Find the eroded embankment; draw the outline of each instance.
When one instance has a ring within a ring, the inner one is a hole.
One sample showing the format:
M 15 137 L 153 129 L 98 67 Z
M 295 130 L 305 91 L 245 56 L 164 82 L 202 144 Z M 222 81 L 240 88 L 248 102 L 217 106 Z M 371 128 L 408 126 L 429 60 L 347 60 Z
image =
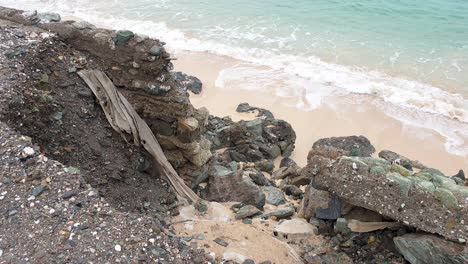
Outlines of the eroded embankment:
M 166 261 L 198 262 L 228 260 L 241 263 L 251 258 L 258 262 L 270 260 L 277 263 L 298 259 L 288 246 L 295 250 L 303 261 L 310 263 L 339 263 L 385 261 L 404 262 L 401 252 L 409 260 L 416 252 L 404 251 L 403 243 L 410 244 L 438 260 L 466 259 L 467 219 L 465 178 L 461 173 L 451 180 L 441 173 L 391 152 L 380 153 L 381 158 L 370 158 L 375 149 L 365 137 L 328 138 L 318 141 L 309 154 L 307 167 L 301 168 L 288 157 L 294 149 L 296 136 L 291 126 L 285 121 L 276 119 L 269 111 L 244 104 L 239 105 L 238 112 L 255 112 L 258 116 L 254 120 L 234 122 L 229 118 L 211 117 L 206 109 L 196 109 L 190 104 L 188 90 L 199 92 L 202 85 L 196 78 L 172 71 L 169 53 L 165 52 L 163 43 L 124 31 L 99 29 L 84 22 L 51 22 L 39 20 L 58 20 L 54 14 L 32 14 L 1 8 L 0 17 L 22 23 L 2 25 L 5 55 L 2 74 L 9 75 L 2 82 L 2 119 L 21 133 L 29 136 L 40 146 L 30 155 L 23 146 L 11 155 L 27 155 L 15 162 L 34 163 L 45 155 L 71 167 L 67 171 L 83 175 L 86 183 L 99 190 L 102 199 L 128 216 L 152 219 L 163 226 L 171 223 L 183 238 L 167 237 L 164 232 L 156 238 L 143 238 L 130 244 L 127 239 L 115 246 L 115 238 L 110 235 L 109 243 L 98 249 L 101 259 L 114 260 L 125 255 L 124 261 L 159 259 Z M 190 187 L 207 201 L 234 202 L 226 213 L 215 204 L 202 203 L 181 209 L 181 216 L 175 220 L 169 216 L 180 214 L 176 198 L 167 184 L 158 178 L 158 170 L 147 153 L 127 142 L 111 128 L 90 90 L 76 73 L 81 69 L 99 69 L 106 73 L 152 129 L 172 165 Z M 28 206 L 27 189 L 40 190 L 33 199 L 56 197 L 61 205 L 66 203 L 52 184 L 32 170 L 24 173 L 5 187 L 20 191 L 24 197 L 16 200 L 9 196 L 4 221 L 13 238 L 14 224 Z M 60 226 L 70 232 L 65 249 L 74 260 L 83 249 L 73 247 L 82 236 L 99 234 L 97 223 L 78 230 L 65 227 L 79 213 L 64 216 L 52 214 L 51 222 L 43 227 Z M 272 234 L 287 244 L 271 243 L 268 248 L 280 247 L 281 256 L 262 251 L 258 245 L 264 242 L 249 236 L 249 230 L 273 241 Z M 6 236 L 0 248 L 11 253 L 12 259 L 22 258 Z M 448 240 L 430 235 L 403 235 L 417 229 L 440 235 Z M 275 169 L 273 159 L 283 156 L 279 169 Z M 93 259 L 94 253 L 89 249 L 83 259 Z M 92 207 L 92 203 L 86 202 L 79 207 Z M 123 233 L 132 238 L 134 230 Z M 106 249 L 118 254 L 104 254 Z M 29 258 L 35 253 L 25 250 Z M 91 245 L 92 241 L 83 241 L 84 245 Z M 233 232 L 220 233 L 224 228 Z M 111 226 L 123 230 L 125 226 Z M 167 227 L 161 229 L 170 235 Z M 198 248 L 203 242 L 205 250 Z

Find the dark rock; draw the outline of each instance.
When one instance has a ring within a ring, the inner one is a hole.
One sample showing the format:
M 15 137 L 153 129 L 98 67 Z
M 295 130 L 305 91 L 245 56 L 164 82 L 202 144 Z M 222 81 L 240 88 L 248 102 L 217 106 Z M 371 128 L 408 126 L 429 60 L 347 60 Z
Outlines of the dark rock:
M 162 47 L 160 46 L 155 45 L 151 47 L 149 53 L 152 55 L 158 56 L 160 55 L 162 51 Z
M 296 175 L 298 174 L 298 167 L 292 166 L 290 167 L 282 167 L 275 171 L 273 173 L 272 177 L 275 179 L 283 179 L 289 176 Z
M 43 193 L 43 192 L 47 190 L 47 187 L 42 185 L 38 185 L 38 186 L 33 187 L 32 191 L 32 195 L 35 197 L 36 197 Z
M 292 185 L 286 185 L 281 188 L 285 193 L 287 195 L 299 196 L 299 195 L 303 194 L 303 192 L 299 187 Z
M 261 189 L 264 194 L 265 194 L 266 198 L 266 203 L 274 205 L 280 205 L 285 203 L 286 201 L 282 191 L 279 189 L 275 187 L 271 186 L 265 186 Z
M 274 119 L 274 117 L 272 113 L 268 110 L 265 109 L 252 106 L 251 106 L 247 103 L 240 103 L 236 109 L 237 112 L 243 113 L 252 111 L 257 110 L 258 112 L 257 117 L 263 117 L 269 119 Z
M 289 179 L 289 183 L 292 185 L 299 187 L 305 185 L 309 185 L 311 181 L 311 178 L 303 175 L 299 175 L 299 176 L 292 178 Z
M 243 178 L 242 173 L 235 168 L 231 168 L 215 164 L 209 173 L 209 178 L 207 187 L 201 193 L 206 200 L 213 201 L 224 202 L 235 201 L 256 206 L 257 208 L 262 209 L 265 202 L 265 196 L 258 186 L 257 186 L 248 178 Z M 236 167 L 236 163 L 234 162 L 232 167 Z
M 320 219 L 329 219 L 331 220 L 339 218 L 341 215 L 342 203 L 340 199 L 336 194 L 332 194 L 327 208 L 317 208 L 314 216 Z
M 342 204 L 339 197 L 326 191 L 314 189 L 310 184 L 307 188 L 299 213 L 302 216 L 307 219 L 312 217 L 316 217 L 322 219 L 336 219 L 340 217 Z
M 280 168 L 285 167 L 298 167 L 297 163 L 293 160 L 289 158 L 283 158 L 280 163 Z
M 226 241 L 221 238 L 217 238 L 213 240 L 213 241 L 221 246 L 226 247 L 229 245 Z
M 423 169 L 427 167 L 418 161 L 411 160 L 395 152 L 388 150 L 383 150 L 378 153 L 379 157 L 384 159 L 392 163 L 394 163 L 404 167 L 405 168 L 409 170 L 413 170 L 411 169 L 414 168 Z
M 242 219 L 256 215 L 262 212 L 259 209 L 252 205 L 247 205 L 242 207 L 236 212 L 235 217 L 237 219 Z
M 243 263 L 244 264 L 255 264 L 255 262 L 254 261 L 250 259 L 246 259 Z
M 274 186 L 274 183 L 269 179 L 260 171 L 253 169 L 248 169 L 250 170 L 246 170 L 246 174 L 250 177 L 255 184 L 262 186 Z
M 256 168 L 261 171 L 269 173 L 273 173 L 272 172 L 274 169 L 274 162 L 271 160 L 267 160 L 266 159 L 259 161 L 255 162 L 255 168 Z
M 466 245 L 454 243 L 433 235 L 425 234 L 407 234 L 393 239 L 397 249 L 411 264 L 434 263 L 446 263 L 457 264 L 468 263 L 468 248 Z
M 255 107 L 251 107 L 248 103 L 241 103 L 241 105 L 240 103 L 236 109 L 237 112 L 246 112 L 251 111 L 255 109 Z
M 74 196 L 78 195 L 78 191 L 76 190 L 70 190 L 72 191 L 67 191 L 62 194 L 62 198 L 66 200 L 67 199 L 69 199 L 73 197 Z
M 200 94 L 202 91 L 202 83 L 197 77 L 191 76 L 188 75 L 181 72 L 171 72 L 172 76 L 175 81 L 177 89 L 186 90 L 193 92 L 195 94 Z
M 121 30 L 123 31 L 118 31 L 114 37 L 112 39 L 113 41 L 116 45 L 120 45 L 126 43 L 126 42 L 134 37 L 134 33 L 132 31 L 126 30 Z
M 202 212 L 207 212 L 208 210 L 208 205 L 206 203 L 202 202 L 196 202 L 194 206 L 197 211 Z
M 463 170 L 459 170 L 459 172 L 455 175 L 451 177 L 462 179 L 460 180 L 464 181 L 466 180 L 465 175 Z
M 314 143 L 312 149 L 316 148 L 320 146 L 330 146 L 347 151 L 347 155 L 354 156 L 370 157 L 375 151 L 375 149 L 372 145 L 368 139 L 363 136 L 351 136 L 347 137 L 336 137 L 326 138 L 320 139 Z

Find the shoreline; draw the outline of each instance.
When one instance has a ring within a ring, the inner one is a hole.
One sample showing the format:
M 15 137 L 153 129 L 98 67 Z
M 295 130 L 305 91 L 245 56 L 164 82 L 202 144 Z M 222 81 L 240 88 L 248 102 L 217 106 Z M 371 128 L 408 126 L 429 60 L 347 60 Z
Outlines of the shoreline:
M 444 146 L 446 139 L 434 130 L 406 124 L 390 116 L 378 107 L 375 98 L 362 96 L 330 97 L 324 98 L 319 107 L 311 111 L 302 111 L 294 106 L 295 98 L 289 98 L 279 97 L 267 91 L 244 90 L 237 87 L 216 87 L 216 81 L 221 71 L 242 62 L 229 57 L 203 52 L 177 52 L 171 51 L 178 59 L 173 61 L 176 70 L 199 77 L 203 84 L 203 92 L 198 95 L 191 94 L 190 100 L 195 107 L 206 107 L 213 114 L 219 116 L 229 116 L 234 120 L 248 119 L 249 115 L 235 112 L 238 104 L 246 102 L 252 105 L 270 110 L 277 118 L 282 119 L 290 123 L 297 134 L 296 147 L 292 157 L 300 166 L 305 165 L 308 152 L 315 141 L 325 137 L 339 136 L 362 135 L 368 138 L 377 150 L 375 154 L 384 149 L 390 149 L 402 155 L 418 160 L 427 166 L 437 168 L 449 175 L 456 174 L 460 169 L 468 170 L 468 158 L 448 153 Z M 468 147 L 466 140 L 463 146 Z

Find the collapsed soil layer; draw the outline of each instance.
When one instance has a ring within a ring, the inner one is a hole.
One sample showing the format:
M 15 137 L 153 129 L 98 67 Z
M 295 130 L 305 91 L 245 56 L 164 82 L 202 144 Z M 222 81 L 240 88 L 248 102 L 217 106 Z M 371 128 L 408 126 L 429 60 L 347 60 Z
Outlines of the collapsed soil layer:
M 25 135 L 32 137 L 41 148 L 41 152 L 67 166 L 75 167 L 82 171 L 88 183 L 97 188 L 103 196 L 116 208 L 126 211 L 163 213 L 176 206 L 175 196 L 165 182 L 159 179 L 152 167 L 152 159 L 145 151 L 124 140 L 120 135 L 111 128 L 106 118 L 86 84 L 71 69 L 86 63 L 87 67 L 98 69 L 103 68 L 95 58 L 71 48 L 55 38 L 50 38 L 27 51 L 23 56 L 11 59 L 10 63 L 23 63 L 24 80 L 15 80 L 23 84 L 16 87 L 17 94 L 8 108 L 5 119 L 10 125 Z M 50 76 L 48 80 L 41 80 L 45 75 Z

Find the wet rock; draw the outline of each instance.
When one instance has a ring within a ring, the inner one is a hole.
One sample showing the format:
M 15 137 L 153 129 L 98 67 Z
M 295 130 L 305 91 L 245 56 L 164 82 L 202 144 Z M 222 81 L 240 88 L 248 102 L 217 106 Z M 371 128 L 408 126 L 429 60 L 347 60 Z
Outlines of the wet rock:
M 226 202 L 233 201 L 253 205 L 260 209 L 262 209 L 265 202 L 265 196 L 258 186 L 257 186 L 248 178 L 243 178 L 242 173 L 237 171 L 237 164 L 233 162 L 235 169 L 215 164 L 209 173 L 209 178 L 207 187 L 202 192 L 202 196 L 206 199 L 210 201 Z
M 247 205 L 242 207 L 236 212 L 235 217 L 237 219 L 242 219 L 253 216 L 260 213 L 261 212 L 259 209 L 252 205 Z
M 191 76 L 188 75 L 181 72 L 171 72 L 172 76 L 176 83 L 177 88 L 186 91 L 190 91 L 194 93 L 195 94 L 200 94 L 202 91 L 202 83 L 197 77 Z
M 370 157 L 375 151 L 375 149 L 372 145 L 368 139 L 363 136 L 350 136 L 348 137 L 338 137 L 324 138 L 319 140 L 314 143 L 312 148 L 316 148 L 320 146 L 330 146 L 347 151 L 347 155 L 354 156 Z
M 240 103 L 236 109 L 237 112 L 242 113 L 253 111 L 258 111 L 257 117 L 264 117 L 269 119 L 273 119 L 274 117 L 272 113 L 268 110 L 265 109 L 252 106 L 251 106 L 247 103 Z
M 294 185 L 286 185 L 281 188 L 285 193 L 287 195 L 299 196 L 304 193 L 303 192 L 300 188 Z
M 134 37 L 134 33 L 132 31 L 126 30 L 121 30 L 123 31 L 118 31 L 114 37 L 112 38 L 113 42 L 117 45 L 120 45 L 125 43 Z
M 44 13 L 39 13 L 38 12 L 37 17 L 40 21 L 40 22 L 45 23 L 56 22 L 60 22 L 61 20 L 61 18 L 59 14 L 55 13 L 47 12 L 42 12 Z
M 162 49 L 162 47 L 160 46 L 155 45 L 151 47 L 149 53 L 152 55 L 158 56 L 161 55 Z
M 286 208 L 282 208 L 274 210 L 269 212 L 264 213 L 259 217 L 263 218 L 267 218 L 274 217 L 279 220 L 279 219 L 283 219 L 291 216 L 294 214 L 295 210 L 293 207 L 284 207 Z
M 274 205 L 280 205 L 285 203 L 286 201 L 282 191 L 279 189 L 275 187 L 271 186 L 265 186 L 261 189 L 264 194 L 265 194 L 266 198 L 266 203 Z
M 407 234 L 393 239 L 397 250 L 412 264 L 435 263 L 448 263 L 457 264 L 468 263 L 468 248 L 466 245 L 454 243 L 433 235 L 425 234 Z

